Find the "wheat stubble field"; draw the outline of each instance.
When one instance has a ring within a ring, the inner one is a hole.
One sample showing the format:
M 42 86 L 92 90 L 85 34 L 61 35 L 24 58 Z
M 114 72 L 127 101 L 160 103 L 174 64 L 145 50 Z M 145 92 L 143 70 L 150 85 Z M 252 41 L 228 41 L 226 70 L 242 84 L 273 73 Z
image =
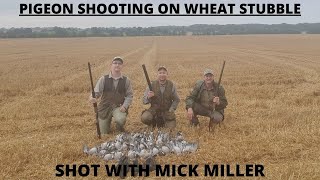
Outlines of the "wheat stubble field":
M 177 111 L 177 131 L 182 131 L 188 141 L 199 141 L 200 147 L 196 153 L 179 156 L 172 155 L 156 158 L 160 164 L 199 164 L 198 174 L 203 177 L 202 165 L 215 163 L 232 165 L 241 164 L 264 164 L 266 179 L 320 179 L 320 47 L 320 35 L 251 35 L 247 36 L 159 37 L 107 38 L 41 39 L 0 39 L 0 152 L 0 179 L 55 179 L 55 168 L 57 164 L 105 164 L 102 160 L 82 154 L 83 143 L 92 146 L 114 138 L 117 132 L 112 135 L 103 136 L 101 141 L 96 138 L 93 107 L 87 102 L 90 90 L 87 62 L 90 61 L 93 65 L 92 70 L 95 81 L 109 70 L 110 60 L 115 56 L 122 56 L 125 60 L 124 74 L 131 78 L 134 90 L 134 99 L 125 129 L 130 132 L 144 131 L 144 126 L 140 121 L 140 112 L 148 106 L 143 106 L 141 99 L 146 83 L 141 66 L 146 63 L 151 79 L 155 78 L 157 65 L 167 65 L 169 72 L 169 78 L 176 82 L 181 102 Z M 222 81 L 229 103 L 224 124 L 213 133 L 207 131 L 208 119 L 201 119 L 200 128 L 191 128 L 186 118 L 184 100 L 196 80 L 201 79 L 203 70 L 208 67 L 214 69 L 217 80 L 220 68 L 225 59 L 226 65 Z M 98 177 L 91 177 L 98 179 L 106 178 L 102 167 Z

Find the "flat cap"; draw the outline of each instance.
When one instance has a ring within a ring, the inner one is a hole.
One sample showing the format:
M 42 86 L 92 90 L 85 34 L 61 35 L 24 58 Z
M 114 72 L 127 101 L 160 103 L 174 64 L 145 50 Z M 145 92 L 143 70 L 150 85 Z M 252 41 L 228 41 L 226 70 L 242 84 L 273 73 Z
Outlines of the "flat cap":
M 211 69 L 205 69 L 203 74 L 205 75 L 210 74 L 214 75 L 213 74 L 213 70 Z
M 123 59 L 121 57 L 117 56 L 118 57 L 114 57 L 112 61 L 112 62 L 117 61 L 121 61 L 119 62 L 123 63 Z
M 159 66 L 158 69 L 158 71 L 163 70 L 167 71 L 167 68 L 164 66 Z

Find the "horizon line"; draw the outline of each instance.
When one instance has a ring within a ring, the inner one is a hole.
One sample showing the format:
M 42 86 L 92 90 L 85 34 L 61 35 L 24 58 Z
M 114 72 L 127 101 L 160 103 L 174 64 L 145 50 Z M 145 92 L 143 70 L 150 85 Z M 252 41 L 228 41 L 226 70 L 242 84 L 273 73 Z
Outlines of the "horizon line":
M 147 26 L 126 26 L 128 27 L 123 26 L 119 27 L 113 26 L 92 26 L 88 27 L 74 26 L 60 26 L 56 25 L 50 26 L 19 26 L 3 27 L 5 26 L 0 27 L 0 29 L 20 28 L 51 28 L 55 27 L 66 28 L 77 28 L 81 29 L 96 28 L 135 28 L 139 27 L 144 28 L 166 27 L 168 26 L 179 27 L 185 27 L 197 25 L 213 25 L 217 26 L 234 25 L 280 25 L 284 24 L 289 25 L 310 24 L 319 24 L 320 22 L 306 22 L 292 23 L 288 23 L 282 22 L 284 23 L 269 23 L 271 24 L 265 23 L 245 23 L 237 24 L 233 23 L 223 24 L 218 24 L 202 23 L 186 25 L 165 25 Z

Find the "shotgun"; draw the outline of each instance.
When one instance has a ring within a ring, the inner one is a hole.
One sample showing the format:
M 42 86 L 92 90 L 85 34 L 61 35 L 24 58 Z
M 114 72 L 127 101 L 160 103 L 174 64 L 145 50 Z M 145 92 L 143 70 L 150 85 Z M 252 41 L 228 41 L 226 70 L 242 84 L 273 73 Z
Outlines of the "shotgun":
M 97 134 L 99 139 L 101 139 L 101 134 L 99 124 L 98 116 L 98 112 L 97 103 L 93 103 L 94 110 L 96 117 L 96 128 Z M 92 76 L 91 67 L 90 63 L 88 61 L 88 66 L 90 78 L 91 83 L 92 95 L 93 98 L 96 98 L 94 89 Z
M 214 94 L 217 98 L 217 95 L 219 98 L 219 90 L 220 86 L 223 73 L 225 65 L 225 61 L 223 61 L 222 69 L 221 70 L 219 79 L 217 88 L 215 90 Z M 210 132 L 214 124 L 213 120 L 210 119 L 209 126 L 209 130 Z M 216 105 L 214 102 L 213 107 L 213 111 L 215 111 L 215 107 Z

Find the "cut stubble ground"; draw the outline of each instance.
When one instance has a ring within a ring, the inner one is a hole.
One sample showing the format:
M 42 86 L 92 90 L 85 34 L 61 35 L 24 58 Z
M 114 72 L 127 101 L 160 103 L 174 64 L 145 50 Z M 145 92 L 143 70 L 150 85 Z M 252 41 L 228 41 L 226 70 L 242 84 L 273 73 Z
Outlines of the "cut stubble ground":
M 156 79 L 156 66 L 165 65 L 169 71 L 169 78 L 176 83 L 181 102 L 176 112 L 177 118 L 177 131 L 181 131 L 189 141 L 198 141 L 201 148 L 194 154 L 186 154 L 181 156 L 169 155 L 156 159 L 161 164 L 199 164 L 199 175 L 203 176 L 203 165 L 216 163 L 233 165 L 240 164 L 264 164 L 266 179 L 320 179 L 320 145 L 320 125 L 319 121 L 320 109 L 320 35 L 252 35 L 248 36 L 213 36 L 100 38 L 44 39 L 18 39 L 0 40 L 0 119 L 1 155 L 0 173 L 4 179 L 55 179 L 55 168 L 57 164 L 106 164 L 96 157 L 89 157 L 82 153 L 83 143 L 92 146 L 114 138 L 117 132 L 104 136 L 100 140 L 96 138 L 94 112 L 88 101 L 90 86 L 87 64 L 89 60 L 92 65 L 93 76 L 95 80 L 109 71 L 110 61 L 115 56 L 123 56 L 125 60 L 124 74 L 133 81 L 134 97 L 126 125 L 126 130 L 130 132 L 145 131 L 145 127 L 140 121 L 141 111 L 149 107 L 143 105 L 141 100 L 146 84 L 141 65 L 146 64 L 151 79 Z M 202 73 L 205 68 L 212 68 L 215 72 L 215 79 L 218 79 L 220 68 L 225 59 L 226 65 L 222 81 L 229 103 L 223 125 L 216 128 L 214 133 L 208 132 L 208 119 L 200 118 L 200 128 L 191 128 L 186 117 L 184 100 L 197 80 L 202 78 Z M 106 178 L 102 169 L 97 177 L 91 177 L 97 179 Z

